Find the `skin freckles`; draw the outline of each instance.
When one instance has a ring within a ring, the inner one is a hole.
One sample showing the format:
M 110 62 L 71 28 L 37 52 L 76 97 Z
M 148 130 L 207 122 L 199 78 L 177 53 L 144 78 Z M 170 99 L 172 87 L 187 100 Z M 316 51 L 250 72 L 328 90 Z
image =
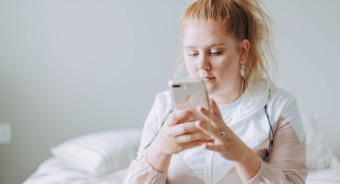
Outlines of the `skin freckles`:
M 256 154 L 241 141 L 223 121 L 221 114 L 218 108 L 217 104 L 223 104 L 230 103 L 237 99 L 242 93 L 242 78 L 240 72 L 240 65 L 246 62 L 248 56 L 250 45 L 248 40 L 237 41 L 233 36 L 225 31 L 225 26 L 219 23 L 213 22 L 190 20 L 186 20 L 182 32 L 184 53 L 185 57 L 185 65 L 189 73 L 189 78 L 200 78 L 205 81 L 209 95 L 211 112 L 204 109 L 197 109 L 204 119 L 197 121 L 188 121 L 192 114 L 189 109 L 177 110 L 170 114 L 168 118 L 147 151 L 147 159 L 154 169 L 164 173 L 168 169 L 172 155 L 187 149 L 202 145 L 206 149 L 218 152 L 223 157 L 228 160 L 234 161 L 236 169 L 242 179 L 247 180 L 253 177 L 257 172 L 260 166 L 260 161 Z M 221 140 L 221 131 L 225 132 L 226 136 Z
M 226 31 L 225 25 L 216 22 L 210 21 L 186 20 L 183 26 L 182 36 L 185 65 L 189 74 L 189 78 L 201 78 L 205 81 L 210 97 L 214 99 L 219 104 L 224 104 L 229 103 L 235 100 L 240 96 L 242 79 L 240 74 L 241 64 L 246 62 L 246 58 L 248 54 L 250 45 L 248 40 L 239 41 Z M 207 79 L 203 78 L 205 77 L 210 77 Z
M 184 24 L 182 32 L 183 46 L 183 50 L 185 58 L 185 65 L 188 71 L 190 78 L 200 78 L 204 80 L 206 84 L 210 99 L 210 107 L 213 112 L 209 112 L 202 107 L 198 107 L 198 111 L 202 116 L 205 123 L 197 122 L 195 126 L 214 139 L 214 144 L 203 143 L 203 148 L 218 152 L 224 158 L 235 162 L 235 166 L 238 173 L 243 180 L 250 180 L 259 170 L 261 161 L 257 155 L 237 137 L 237 135 L 224 123 L 220 112 L 216 104 L 225 104 L 230 103 L 237 99 L 242 94 L 242 79 L 240 71 L 241 67 L 247 60 L 250 47 L 249 41 L 245 39 L 240 41 L 236 40 L 235 37 L 226 31 L 225 25 L 216 22 L 210 21 L 187 20 Z M 223 139 L 220 139 L 222 130 L 226 135 Z

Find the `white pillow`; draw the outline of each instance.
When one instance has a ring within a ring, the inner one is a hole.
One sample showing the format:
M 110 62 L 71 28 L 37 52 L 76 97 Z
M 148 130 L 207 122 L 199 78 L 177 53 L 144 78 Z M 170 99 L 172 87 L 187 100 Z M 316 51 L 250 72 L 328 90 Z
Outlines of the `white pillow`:
M 98 176 L 125 168 L 127 168 L 132 160 L 136 158 L 141 136 L 142 129 L 127 129 L 123 130 L 117 130 L 95 133 L 82 136 L 72 139 L 52 148 L 51 149 L 52 154 L 58 159 L 71 165 L 76 169 L 83 171 L 95 176 Z
M 313 170 L 332 167 L 337 166 L 339 163 L 337 159 L 334 155 L 332 151 L 325 141 L 322 134 L 319 132 L 318 127 L 318 119 L 316 115 L 312 116 L 305 115 L 301 115 L 304 127 L 306 134 L 306 139 L 307 165 L 308 169 Z

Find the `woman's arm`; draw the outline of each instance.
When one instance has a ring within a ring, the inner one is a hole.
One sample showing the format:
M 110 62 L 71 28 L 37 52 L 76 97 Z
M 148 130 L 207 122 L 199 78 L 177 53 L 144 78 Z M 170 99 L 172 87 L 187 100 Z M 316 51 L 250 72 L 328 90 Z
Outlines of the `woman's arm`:
M 166 182 L 167 174 L 166 172 L 162 173 L 155 170 L 149 163 L 146 157 L 146 152 L 145 147 L 151 142 L 153 138 L 156 134 L 158 130 L 158 126 L 162 112 L 168 110 L 163 102 L 165 101 L 163 94 L 157 94 L 156 98 L 149 114 L 144 125 L 141 141 L 138 152 L 137 158 L 131 162 L 129 168 L 127 176 L 124 181 L 124 184 L 152 183 L 159 183 L 161 184 Z
M 287 100 L 283 108 L 277 121 L 276 129 L 274 135 L 274 142 L 272 150 L 266 162 L 261 161 L 261 166 L 259 172 L 250 180 L 244 183 L 248 184 L 267 183 L 281 183 L 304 184 L 307 176 L 306 155 L 306 145 L 305 134 L 300 116 L 297 102 L 294 96 L 289 94 L 286 96 Z M 282 103 L 282 101 L 277 101 L 278 103 Z
M 147 160 L 146 155 L 147 154 L 139 154 L 137 158 L 130 163 L 128 174 L 124 181 L 124 184 L 142 184 L 146 183 L 155 184 L 165 184 L 166 182 L 167 176 L 167 172 L 159 172 L 152 167 Z
M 285 119 L 281 117 L 278 123 L 278 127 L 275 132 L 273 149 L 268 158 L 267 162 L 261 161 L 261 167 L 258 173 L 250 180 L 244 183 L 248 184 L 267 183 L 284 183 L 301 184 L 305 183 L 306 175 L 307 177 L 306 156 L 306 142 L 305 138 L 301 141 L 292 125 Z
M 306 158 L 306 148 L 304 132 L 296 101 L 294 98 L 289 99 L 281 113 L 274 136 L 274 144 L 271 152 L 266 162 L 263 162 L 262 159 L 257 156 L 254 151 L 247 146 L 223 123 L 220 112 L 214 102 L 210 102 L 214 113 L 211 113 L 203 109 L 198 111 L 205 117 L 205 120 L 198 122 L 197 126 L 215 139 L 215 143 L 211 145 L 207 144 L 204 145 L 205 149 L 216 151 L 224 158 L 235 162 L 235 167 L 242 181 L 247 184 L 258 184 L 287 183 L 300 184 L 304 183 L 307 175 Z M 225 136 L 221 139 L 221 131 L 225 132 Z
M 150 113 L 145 124 L 140 145 L 138 156 L 130 165 L 128 175 L 125 180 L 125 183 L 146 183 L 150 184 L 155 183 L 160 184 L 166 182 L 168 166 L 169 167 L 172 154 L 178 153 L 186 149 L 211 142 L 211 140 L 202 140 L 208 136 L 195 126 L 195 122 L 187 121 L 193 114 L 190 110 L 177 110 L 170 114 L 159 131 L 157 134 L 157 132 L 161 119 L 159 114 L 163 114 L 164 110 L 159 109 L 166 109 L 167 103 L 165 99 L 165 95 L 161 94 L 163 97 L 163 100 L 159 94 Z M 145 147 L 152 141 L 150 145 L 146 150 Z

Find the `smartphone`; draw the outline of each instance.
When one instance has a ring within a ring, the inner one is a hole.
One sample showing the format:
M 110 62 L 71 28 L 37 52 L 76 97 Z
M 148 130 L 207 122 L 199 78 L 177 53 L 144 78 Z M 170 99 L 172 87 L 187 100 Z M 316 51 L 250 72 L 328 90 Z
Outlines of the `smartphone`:
M 201 106 L 210 111 L 209 100 L 208 94 L 204 81 L 200 79 L 184 79 L 182 80 L 172 80 L 168 82 L 170 93 L 171 95 L 174 108 L 178 110 L 183 109 L 188 109 L 186 108 L 193 110 L 194 113 L 193 118 L 189 119 L 191 120 L 196 120 L 201 119 L 199 114 L 197 111 L 197 106 Z

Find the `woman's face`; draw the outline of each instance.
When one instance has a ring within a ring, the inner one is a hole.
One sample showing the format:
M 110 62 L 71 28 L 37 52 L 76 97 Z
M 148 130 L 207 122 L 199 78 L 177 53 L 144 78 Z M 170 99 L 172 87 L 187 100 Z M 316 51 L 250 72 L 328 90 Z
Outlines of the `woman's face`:
M 190 78 L 200 78 L 205 81 L 209 94 L 213 96 L 221 96 L 232 93 L 236 88 L 240 89 L 242 79 L 240 72 L 241 63 L 245 63 L 247 59 L 249 48 L 249 42 L 246 40 L 238 41 L 230 34 L 226 31 L 224 25 L 216 22 L 208 21 L 188 20 L 184 22 L 182 35 L 185 64 L 187 70 Z

